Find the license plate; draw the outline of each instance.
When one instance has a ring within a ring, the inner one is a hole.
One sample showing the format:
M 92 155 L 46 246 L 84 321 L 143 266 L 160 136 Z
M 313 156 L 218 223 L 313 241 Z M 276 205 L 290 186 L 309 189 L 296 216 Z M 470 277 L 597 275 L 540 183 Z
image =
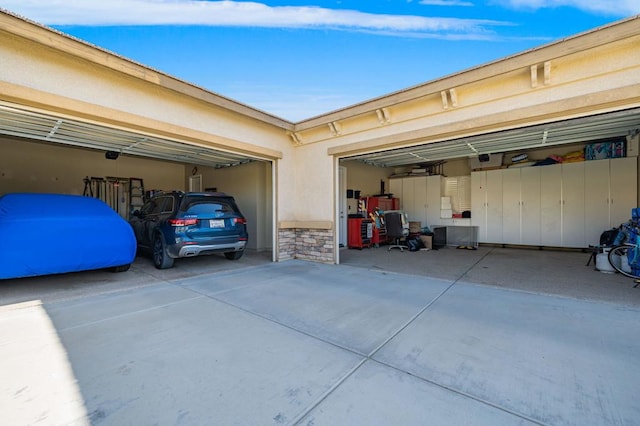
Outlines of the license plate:
M 209 221 L 210 228 L 223 228 L 225 227 L 225 223 L 224 219 L 215 219 Z

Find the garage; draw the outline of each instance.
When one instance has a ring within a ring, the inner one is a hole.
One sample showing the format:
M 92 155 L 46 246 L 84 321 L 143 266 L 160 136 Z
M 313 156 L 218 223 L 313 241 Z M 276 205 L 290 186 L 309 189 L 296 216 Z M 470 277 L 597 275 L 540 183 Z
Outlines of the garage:
M 240 154 L 190 145 L 186 143 L 43 113 L 5 104 L 0 106 L 0 126 L 2 153 L 2 183 L 0 192 L 35 192 L 85 195 L 101 199 L 127 220 L 154 193 L 173 190 L 194 191 L 217 191 L 231 193 L 245 212 L 251 237 L 248 248 L 255 252 L 272 252 L 273 218 L 270 205 L 273 194 L 271 181 L 272 165 L 270 161 Z
M 349 247 L 348 235 L 355 235 L 354 249 L 376 244 L 375 235 L 365 245 L 358 241 L 358 232 L 349 232 L 349 215 L 366 222 L 381 199 L 385 206 L 404 211 L 417 230 L 439 227 L 451 237 L 444 245 L 465 246 L 480 244 L 541 248 L 584 249 L 598 244 L 600 233 L 629 220 L 638 202 L 638 136 L 640 128 L 637 50 L 639 35 L 636 17 L 413 87 L 296 124 L 295 138 L 304 147 L 323 142 L 334 159 L 336 182 L 335 217 L 340 229 L 339 245 Z
M 273 141 L 284 139 L 290 124 L 273 116 L 207 91 L 39 25 L 2 12 L 2 55 L 4 64 L 0 81 L 0 193 L 54 193 L 93 196 L 105 202 L 127 221 L 150 195 L 162 191 L 218 191 L 233 195 L 246 219 L 250 237 L 247 244 L 249 251 L 274 260 L 275 219 L 274 210 L 276 161 L 282 157 L 283 143 Z
M 522 53 L 296 123 L 292 123 L 195 86 L 34 23 L 2 13 L 2 54 L 6 63 L 0 80 L 3 159 L 0 191 L 50 191 L 84 194 L 87 180 L 94 196 L 111 196 L 114 209 L 127 216 L 131 211 L 130 179 L 144 183 L 144 191 L 194 188 L 215 189 L 233 194 L 250 220 L 253 250 L 271 252 L 273 260 L 300 259 L 339 264 L 340 246 L 348 246 L 348 217 L 359 213 L 356 197 L 394 198 L 418 229 L 440 227 L 471 234 L 464 245 L 491 244 L 585 249 L 605 229 L 627 219 L 629 207 L 638 203 L 637 153 L 640 99 L 638 51 L 640 36 L 637 16 Z M 594 161 L 565 162 L 543 167 L 511 167 L 584 154 L 587 147 L 623 147 Z M 520 199 L 529 183 L 520 177 L 535 170 L 540 200 Z M 522 205 L 539 205 L 538 222 L 533 223 Z M 583 194 L 565 208 L 563 194 Z M 499 190 L 487 190 L 487 181 L 500 180 Z M 562 179 L 571 168 L 576 168 L 576 179 Z M 624 202 L 612 192 L 624 189 Z M 543 209 L 545 199 L 556 205 Z M 606 206 L 592 208 L 604 198 Z M 601 165 L 593 174 L 585 169 Z M 500 205 L 500 213 L 488 210 Z M 536 229 L 535 238 L 527 232 Z
M 413 233 L 434 228 L 448 236 L 448 241 L 436 241 L 439 246 L 475 246 L 479 244 L 516 245 L 539 247 L 587 248 L 591 245 L 598 245 L 600 233 L 630 219 L 631 209 L 637 206 L 638 194 L 637 158 L 640 127 L 640 112 L 637 108 L 604 114 L 429 144 L 342 158 L 340 164 L 346 177 L 346 191 L 342 203 L 347 209 L 340 213 L 347 230 L 341 242 L 345 247 L 360 248 L 382 242 L 374 232 L 369 242 L 362 243 L 345 222 L 357 227 L 362 226 L 357 218 L 372 222 L 372 215 L 380 205 L 403 211 L 414 228 Z M 352 196 L 360 193 L 359 200 Z

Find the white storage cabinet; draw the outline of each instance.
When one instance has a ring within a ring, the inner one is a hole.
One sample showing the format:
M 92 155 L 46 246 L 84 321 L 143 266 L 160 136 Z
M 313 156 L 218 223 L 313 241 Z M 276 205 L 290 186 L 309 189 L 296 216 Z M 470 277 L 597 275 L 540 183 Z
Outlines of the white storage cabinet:
M 471 173 L 471 224 L 478 227 L 478 240 L 482 243 L 502 243 L 503 239 L 502 220 L 502 191 L 503 177 L 502 170 L 492 170 L 490 171 L 480 171 Z
M 409 221 L 417 221 L 421 222 L 421 226 L 432 226 L 438 223 L 440 212 L 441 175 L 432 175 L 430 176 L 423 176 L 396 178 L 390 179 L 390 192 L 396 197 L 400 198 L 400 208 L 407 216 Z

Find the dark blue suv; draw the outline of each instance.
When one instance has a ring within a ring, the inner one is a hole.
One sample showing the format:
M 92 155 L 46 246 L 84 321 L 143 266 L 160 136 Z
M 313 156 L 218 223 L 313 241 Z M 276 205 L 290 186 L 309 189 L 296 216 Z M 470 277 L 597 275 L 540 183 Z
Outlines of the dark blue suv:
M 130 222 L 135 234 L 138 246 L 142 249 L 151 250 L 154 264 L 159 269 L 172 268 L 175 258 L 190 257 L 206 254 L 223 253 L 227 259 L 236 260 L 242 258 L 248 239 L 246 221 L 232 196 L 223 193 L 174 191 L 157 193 L 143 205 L 139 211 L 135 211 Z

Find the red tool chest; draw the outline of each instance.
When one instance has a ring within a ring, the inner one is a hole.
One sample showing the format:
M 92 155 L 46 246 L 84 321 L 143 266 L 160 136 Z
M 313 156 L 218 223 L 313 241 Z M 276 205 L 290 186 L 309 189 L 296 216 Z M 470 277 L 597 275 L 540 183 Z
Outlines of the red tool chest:
M 373 230 L 374 226 L 372 221 L 370 219 L 360 218 L 348 218 L 348 248 L 359 248 L 370 247 L 372 244 Z

